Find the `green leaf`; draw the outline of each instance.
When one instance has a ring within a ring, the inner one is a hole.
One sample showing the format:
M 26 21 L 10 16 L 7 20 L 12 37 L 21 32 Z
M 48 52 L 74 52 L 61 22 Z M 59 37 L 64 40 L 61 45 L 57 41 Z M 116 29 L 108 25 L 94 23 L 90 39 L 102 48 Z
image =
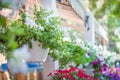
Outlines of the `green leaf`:
M 0 26 L 5 27 L 6 25 L 6 18 L 4 16 L 0 15 Z

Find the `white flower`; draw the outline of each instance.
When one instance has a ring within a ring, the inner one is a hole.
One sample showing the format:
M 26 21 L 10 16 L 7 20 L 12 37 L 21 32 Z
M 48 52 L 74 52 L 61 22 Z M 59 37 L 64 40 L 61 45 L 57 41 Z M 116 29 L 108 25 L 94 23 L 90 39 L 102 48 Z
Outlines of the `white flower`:
M 99 56 L 101 57 L 97 57 L 101 60 L 99 61 L 104 61 L 104 57 L 103 56 Z
M 97 52 L 95 55 L 99 58 L 100 56 Z
M 115 62 L 117 60 L 113 57 L 111 57 L 109 61 L 111 62 Z
M 27 74 L 28 68 L 26 63 L 26 59 L 27 61 L 30 57 L 28 53 L 30 53 L 28 51 L 28 47 L 29 46 L 25 45 L 23 47 L 16 49 L 13 53 L 13 57 L 11 57 L 8 61 L 8 67 L 10 71 L 10 73 L 15 74 L 19 72 L 24 73 L 22 74 Z
M 76 41 L 78 45 L 81 45 L 81 42 L 83 42 L 83 40 L 76 36 Z
M 73 62 L 71 62 L 71 65 L 74 67 L 77 65 Z
M 44 31 L 44 27 L 41 26 L 39 27 L 41 31 Z
M 63 40 L 66 41 L 71 42 L 71 41 L 70 37 L 64 37 Z
M 105 61 L 103 61 L 102 60 L 101 65 L 105 64 Z
M 36 22 L 31 19 L 27 17 L 26 20 L 26 24 L 29 25 L 31 26 L 29 27 L 34 27 L 39 26 L 35 23 Z
M 83 65 L 87 66 L 89 65 L 89 64 L 88 62 Z
M 81 63 L 78 67 L 79 69 L 83 69 L 83 65 Z
M 89 53 L 87 53 L 85 54 L 86 58 L 90 58 L 91 57 L 87 54 Z

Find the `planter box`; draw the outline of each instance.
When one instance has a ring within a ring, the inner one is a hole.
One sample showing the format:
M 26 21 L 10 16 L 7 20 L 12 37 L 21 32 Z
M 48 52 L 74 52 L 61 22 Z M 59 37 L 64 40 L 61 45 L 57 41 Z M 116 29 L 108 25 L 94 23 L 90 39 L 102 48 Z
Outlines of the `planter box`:
M 32 40 L 32 49 L 30 49 L 30 53 L 31 57 L 29 61 L 32 62 L 45 62 L 47 58 L 48 54 L 48 49 L 46 49 L 42 48 L 42 45 L 39 46 L 39 42 Z

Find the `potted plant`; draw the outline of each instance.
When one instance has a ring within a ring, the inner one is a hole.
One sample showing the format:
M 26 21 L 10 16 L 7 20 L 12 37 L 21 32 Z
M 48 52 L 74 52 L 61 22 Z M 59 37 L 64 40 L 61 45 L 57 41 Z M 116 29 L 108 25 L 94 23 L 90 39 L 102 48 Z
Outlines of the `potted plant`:
M 39 46 L 37 47 L 42 49 L 41 50 L 41 51 L 45 51 L 45 53 L 44 52 L 40 55 L 39 56 L 44 56 L 45 55 L 44 59 L 42 59 L 44 57 L 41 57 L 41 59 L 40 61 L 45 61 L 46 58 L 49 51 L 49 55 L 55 57 L 54 55 L 55 51 L 60 52 L 60 49 L 59 49 L 62 45 L 63 32 L 59 29 L 60 19 L 58 17 L 50 16 L 52 14 L 51 12 L 46 10 L 41 7 L 38 11 L 35 7 L 34 15 L 33 13 L 32 19 L 34 20 L 35 24 L 37 25 L 35 26 L 26 23 L 26 19 L 28 15 L 24 12 L 23 13 L 21 16 L 21 18 L 16 20 L 12 20 L 7 23 L 9 24 L 0 28 L 1 32 L 0 33 L 0 43 L 5 46 L 5 50 L 4 50 L 7 56 L 8 62 L 12 60 L 9 59 L 11 59 L 15 61 L 15 64 L 18 59 L 20 59 L 20 55 L 19 58 L 15 56 L 17 54 L 13 52 L 16 52 L 17 49 L 21 50 L 22 47 L 26 44 L 28 44 L 29 49 L 31 49 L 29 48 L 36 49 L 31 47 Z M 25 62 L 29 60 L 24 59 L 25 61 Z M 34 43 L 35 43 L 35 45 L 31 45 Z M 27 49 L 28 51 L 28 48 L 26 48 Z M 46 50 L 47 48 L 47 52 Z
M 84 73 L 84 70 L 81 70 L 77 68 L 73 67 L 74 68 L 64 69 L 59 69 L 54 71 L 47 76 L 52 77 L 53 80 L 96 80 L 98 79 L 93 79 L 95 78 L 89 75 Z

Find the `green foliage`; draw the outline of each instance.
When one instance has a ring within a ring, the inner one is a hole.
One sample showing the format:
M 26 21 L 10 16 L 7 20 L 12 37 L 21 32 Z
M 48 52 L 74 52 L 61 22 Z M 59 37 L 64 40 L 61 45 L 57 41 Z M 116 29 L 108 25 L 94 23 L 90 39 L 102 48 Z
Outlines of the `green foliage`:
M 52 12 L 46 10 L 41 7 L 40 8 L 38 11 L 36 8 L 35 8 L 33 16 L 30 17 L 31 20 L 35 21 L 36 25 L 34 26 L 31 25 L 26 23 L 26 17 L 28 17 L 25 12 L 21 15 L 21 19 L 18 19 L 13 21 L 9 21 L 8 25 L 4 27 L 0 27 L 0 50 L 5 52 L 8 58 L 12 56 L 12 52 L 16 49 L 27 43 L 31 49 L 32 45 L 31 39 L 39 42 L 38 46 L 40 44 L 41 44 L 43 48 L 47 48 L 49 51 L 49 55 L 55 60 L 59 60 L 62 67 L 65 67 L 67 63 L 73 62 L 78 66 L 79 64 L 83 64 L 87 62 L 91 62 L 94 59 L 92 54 L 89 59 L 86 59 L 85 55 L 87 52 L 88 51 L 82 48 L 76 43 L 74 35 L 73 36 L 71 32 L 71 40 L 69 41 L 65 41 L 64 38 L 64 34 L 62 30 L 61 31 L 59 27 L 60 25 L 60 19 L 61 18 L 52 16 Z M 3 44 L 3 48 L 2 46 Z
M 109 28 L 108 26 L 109 30 L 108 28 L 109 37 L 108 35 L 110 41 L 109 44 L 109 50 L 114 51 L 118 53 L 120 53 L 120 51 L 116 44 L 116 42 L 119 42 L 120 40 L 120 39 L 116 33 L 115 35 L 115 32 L 117 24 L 117 20 L 115 16 L 111 15 L 109 16 L 108 17 L 108 24 Z
M 104 26 L 108 26 L 108 36 L 110 41 L 109 42 L 109 49 L 110 51 L 114 51 L 118 53 L 120 53 L 120 51 L 116 44 L 116 42 L 119 42 L 120 41 L 120 37 L 119 39 L 118 35 L 115 34 L 116 27 L 119 27 L 120 26 L 119 21 L 120 23 L 119 17 L 120 19 L 120 13 L 119 9 L 120 5 L 118 4 L 120 4 L 120 0 L 103 0 L 104 2 L 101 8 L 99 9 L 98 9 L 94 6 L 97 6 L 96 2 L 98 1 L 96 0 L 89 0 L 90 6 L 88 7 L 92 10 L 96 10 L 95 15 L 96 18 L 98 19 L 104 16 L 105 15 L 107 15 L 108 19 L 107 21 L 107 25 Z
M 59 28 L 60 22 L 60 18 L 58 17 L 49 16 L 53 13 L 42 8 L 39 9 L 41 10 L 36 10 L 35 8 L 35 12 L 34 15 L 35 21 L 37 25 L 37 26 L 32 27 L 32 26 L 26 24 L 25 21 L 26 17 L 27 17 L 25 13 L 23 13 L 22 18 L 23 19 L 19 19 L 14 21 L 10 21 L 7 27 L 3 28 L 1 28 L 0 37 L 0 43 L 4 44 L 6 47 L 6 53 L 9 53 L 9 51 L 11 52 L 17 48 L 25 44 L 26 43 L 28 43 L 30 48 L 32 46 L 31 41 L 33 38 L 36 41 L 40 42 L 44 48 L 48 48 L 49 50 L 49 55 L 51 55 L 55 60 L 58 59 L 59 55 L 57 53 L 59 52 L 60 53 L 64 52 L 61 50 L 63 49 L 65 50 L 63 46 L 64 42 L 63 41 L 63 33 Z M 40 29 L 43 28 L 43 30 Z
M 7 57 L 12 54 L 10 53 L 17 48 L 19 47 L 17 42 L 16 41 L 16 37 L 20 35 L 24 34 L 24 32 L 22 28 L 21 26 L 21 28 L 19 27 L 20 25 L 17 21 L 13 22 L 15 21 L 11 21 L 7 27 L 1 27 L 0 31 L 1 29 L 0 34 L 0 43 L 2 47 L 2 45 L 6 48 L 1 48 L 4 49 L 4 50 L 7 55 Z M 21 25 L 22 25 L 22 24 L 21 23 Z M 2 51 L 3 51 L 3 50 L 2 49 Z M 11 54 L 8 54 L 9 53 Z
M 42 43 L 42 45 L 44 48 L 48 48 L 50 52 L 48 53 L 55 59 L 57 59 L 58 55 L 56 55 L 55 51 L 56 51 L 60 52 L 60 48 L 62 45 L 63 32 L 59 30 L 60 19 L 57 17 L 49 17 L 50 14 L 51 16 L 51 12 L 48 11 L 42 8 L 39 9 L 41 10 L 35 10 L 34 18 L 37 20 L 35 20 L 37 24 L 37 25 L 33 27 L 29 25 L 28 26 L 25 22 L 26 14 L 24 13 L 23 12 L 22 19 L 19 19 L 15 21 L 11 21 L 7 28 L 5 29 L 7 30 L 5 34 L 4 32 L 4 35 L 7 35 L 7 40 L 8 44 L 7 42 L 7 47 L 11 49 L 9 50 L 13 50 L 27 43 L 28 43 L 30 48 L 32 45 L 31 40 L 34 39 L 34 40 L 40 42 L 38 43 Z M 40 29 L 42 26 L 43 30 Z M 8 38 L 11 37 L 11 39 Z M 49 20 L 46 20 L 47 19 Z
M 118 4 L 120 4 L 120 0 L 103 0 L 104 2 L 101 8 L 99 9 L 96 8 L 97 4 L 96 5 L 97 0 L 89 0 L 89 8 L 92 10 L 98 9 L 97 10 L 95 14 L 96 19 L 97 18 L 101 17 L 106 14 L 115 15 L 117 19 L 117 16 L 119 18 L 120 17 L 120 13 L 119 9 L 120 5 Z
M 4 52 L 5 48 L 5 46 L 1 44 L 0 45 L 0 52 Z
M 76 64 L 77 67 L 79 64 L 83 64 L 86 60 L 85 61 L 85 56 L 84 55 L 86 54 L 86 50 L 83 49 L 79 46 L 72 42 L 67 42 L 67 40 L 64 44 L 64 47 L 66 48 L 62 49 L 66 52 L 63 52 L 60 56 L 60 61 L 62 66 L 64 66 L 68 63 L 73 62 Z
M 44 28 L 44 30 L 40 32 L 43 34 L 39 36 L 41 36 L 41 38 L 39 38 L 39 42 L 40 40 L 42 42 L 44 47 L 50 47 L 52 49 L 56 48 L 59 49 L 56 47 L 61 47 L 62 46 L 61 42 L 63 37 L 63 33 L 64 32 L 60 31 L 59 27 L 60 23 L 60 18 L 58 17 L 51 16 L 51 12 L 48 11 L 42 8 L 39 9 L 41 10 L 37 10 L 35 9 L 34 13 L 35 11 L 35 16 L 37 25 L 38 25 Z
M 0 26 L 5 27 L 6 25 L 6 18 L 4 16 L 0 15 Z
M 96 1 L 97 0 L 89 0 L 89 7 L 92 11 L 93 10 L 97 8 Z

